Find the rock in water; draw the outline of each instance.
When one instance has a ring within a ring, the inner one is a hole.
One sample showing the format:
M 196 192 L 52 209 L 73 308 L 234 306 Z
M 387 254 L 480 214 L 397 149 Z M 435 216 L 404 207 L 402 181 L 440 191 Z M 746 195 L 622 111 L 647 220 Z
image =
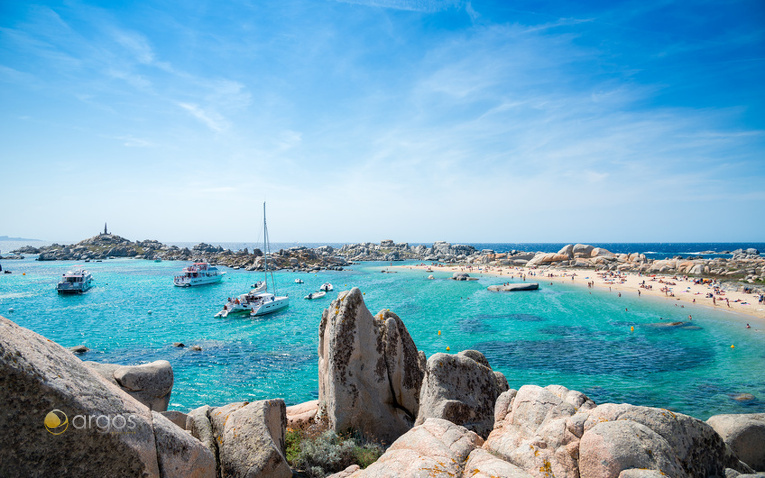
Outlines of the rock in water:
M 757 471 L 765 471 L 765 413 L 758 413 L 754 414 L 736 414 L 716 415 L 709 418 L 707 422 L 723 439 L 739 459 Z
M 0 428 L 6 432 L 0 435 L 0 476 L 135 476 L 158 477 L 165 464 L 177 463 L 177 459 L 186 460 L 186 470 L 209 470 L 210 455 L 197 440 L 184 441 L 187 433 L 152 415 L 148 408 L 86 366 L 66 349 L 0 316 Z M 168 472 L 164 476 L 180 476 Z M 177 447 L 170 442 L 184 445 Z
M 113 372 L 114 378 L 123 389 L 154 411 L 166 411 L 169 401 L 174 379 L 171 364 L 165 360 L 159 360 L 148 364 L 133 366 L 123 366 L 118 368 Z
M 419 396 L 425 365 L 425 355 L 418 352 L 412 339 L 400 318 L 389 311 L 383 311 L 374 317 L 366 307 L 360 289 L 355 288 L 340 294 L 323 313 L 320 328 L 319 351 L 319 414 L 328 418 L 330 426 L 336 431 L 357 430 L 367 437 L 390 443 L 412 427 L 419 409 Z
M 493 372 L 487 360 L 479 351 L 467 350 L 454 355 L 439 353 L 434 354 L 428 361 L 420 397 L 420 407 L 416 422 L 418 426 L 430 418 L 441 418 L 465 427 L 483 437 L 487 437 L 494 426 L 494 408 L 495 402 L 501 393 L 507 390 L 507 380 L 498 372 Z
M 89 351 L 90 349 L 84 345 L 77 345 L 79 346 L 70 347 L 69 349 L 72 353 L 77 354 L 82 354 Z
M 513 283 L 514 284 L 496 285 L 492 285 L 487 288 L 490 291 L 508 292 L 511 291 L 525 291 L 536 290 L 540 287 L 538 283 L 521 283 L 517 284 Z

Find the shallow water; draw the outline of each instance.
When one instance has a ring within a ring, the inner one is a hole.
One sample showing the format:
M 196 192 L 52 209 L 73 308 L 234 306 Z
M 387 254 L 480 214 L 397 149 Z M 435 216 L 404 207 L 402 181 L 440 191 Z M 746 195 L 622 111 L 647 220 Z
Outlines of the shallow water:
M 542 283 L 539 291 L 492 294 L 486 287 L 504 280 L 488 278 L 470 282 L 448 281 L 449 274 L 434 272 L 435 280 L 426 280 L 428 272 L 404 270 L 394 274 L 379 273 L 387 264 L 367 263 L 342 272 L 326 271 L 315 274 L 276 272 L 279 291 L 292 297 L 288 310 L 260 318 L 213 318 L 227 297 L 243 293 L 263 274 L 222 268 L 228 273 L 220 284 L 187 289 L 173 287 L 172 278 L 186 263 L 122 259 L 84 264 L 93 274 L 96 286 L 82 296 L 59 296 L 54 289 L 60 275 L 77 264 L 70 262 L 39 262 L 29 259 L 3 263 L 15 273 L 0 275 L 0 314 L 67 347 L 83 344 L 91 349 L 82 360 L 129 364 L 165 359 L 173 364 L 175 380 L 170 409 L 187 410 L 204 404 L 219 405 L 236 401 L 283 397 L 288 405 L 318 398 L 318 327 L 322 311 L 341 290 L 359 286 L 372 313 L 386 307 L 401 316 L 419 348 L 429 356 L 450 347 L 452 353 L 469 348 L 483 351 L 494 368 L 503 372 L 514 389 L 524 384 L 559 384 L 585 393 L 598 403 L 622 402 L 667 408 L 704 419 L 713 414 L 765 412 L 765 334 L 756 329 L 744 329 L 745 318 L 696 306 L 679 307 L 670 301 L 641 298 L 562 284 Z M 302 298 L 325 282 L 333 283 L 336 290 L 319 300 L 307 301 Z M 691 327 L 657 327 L 649 324 L 686 320 L 689 313 L 695 318 Z M 203 347 L 201 352 L 171 346 L 178 341 Z M 756 399 L 736 402 L 734 395 L 749 392 Z M 299 276 L 305 284 L 293 283 Z

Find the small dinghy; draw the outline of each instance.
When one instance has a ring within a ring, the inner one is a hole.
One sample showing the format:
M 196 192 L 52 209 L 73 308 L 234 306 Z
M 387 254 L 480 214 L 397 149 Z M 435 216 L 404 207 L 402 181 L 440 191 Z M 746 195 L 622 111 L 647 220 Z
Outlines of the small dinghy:
M 309 294 L 304 298 L 310 300 L 314 299 L 318 299 L 325 296 L 327 292 L 323 291 L 319 291 L 321 292 L 314 292 Z

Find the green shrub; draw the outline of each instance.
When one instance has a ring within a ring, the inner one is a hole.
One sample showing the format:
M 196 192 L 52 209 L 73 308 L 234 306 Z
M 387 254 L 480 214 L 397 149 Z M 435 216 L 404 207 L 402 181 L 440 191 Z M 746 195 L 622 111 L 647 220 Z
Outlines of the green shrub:
M 361 468 L 366 468 L 380 457 L 384 450 L 379 444 L 367 442 L 359 436 L 340 436 L 330 430 L 326 431 L 315 437 L 306 437 L 296 430 L 287 432 L 287 460 L 293 468 L 303 470 L 310 478 L 323 478 L 327 475 L 341 471 L 354 464 L 358 464 Z

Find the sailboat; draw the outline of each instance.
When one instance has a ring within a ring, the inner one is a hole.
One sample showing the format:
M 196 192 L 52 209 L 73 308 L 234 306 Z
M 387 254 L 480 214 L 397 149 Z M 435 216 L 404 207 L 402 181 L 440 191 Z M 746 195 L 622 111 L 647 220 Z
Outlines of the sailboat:
M 268 293 L 268 267 L 267 263 L 268 253 L 268 239 L 265 218 L 265 202 L 264 205 L 264 232 L 265 268 L 266 280 L 262 281 L 258 281 L 252 285 L 250 292 L 229 299 L 220 311 L 214 316 L 225 318 L 231 315 L 247 315 L 257 316 L 264 315 L 275 312 L 288 306 L 289 300 L 288 296 L 277 297 L 272 293 Z M 276 284 L 271 273 L 271 279 L 272 289 Z
M 289 305 L 289 296 L 276 296 L 275 282 L 272 271 L 271 276 L 271 287 L 275 293 L 268 292 L 269 287 L 268 276 L 268 258 L 270 251 L 266 218 L 266 204 L 264 201 L 263 208 L 263 213 L 264 219 L 263 223 L 264 233 L 264 268 L 265 276 L 264 281 L 266 286 L 264 292 L 257 294 L 256 299 L 251 308 L 250 316 L 259 316 L 269 314 L 285 308 Z

